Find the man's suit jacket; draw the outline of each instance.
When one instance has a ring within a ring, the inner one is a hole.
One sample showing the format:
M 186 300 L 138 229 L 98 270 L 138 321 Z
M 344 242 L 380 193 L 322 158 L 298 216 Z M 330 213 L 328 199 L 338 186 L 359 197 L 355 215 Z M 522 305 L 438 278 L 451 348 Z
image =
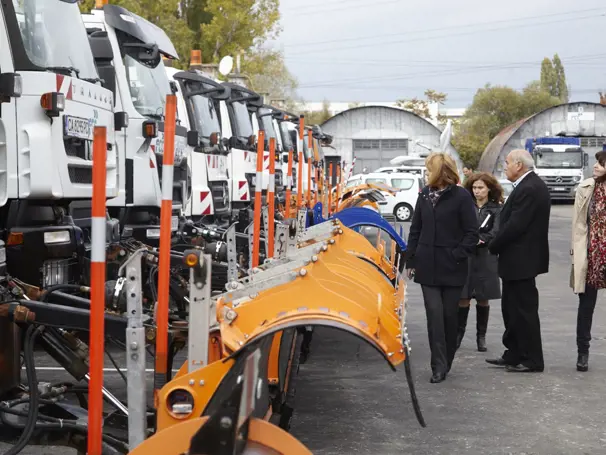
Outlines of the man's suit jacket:
M 511 193 L 501 211 L 499 231 L 489 246 L 490 251 L 499 256 L 499 274 L 502 279 L 510 281 L 529 279 L 548 272 L 549 264 L 549 249 L 548 236 L 551 201 L 549 191 L 542 179 L 531 171 L 515 188 Z

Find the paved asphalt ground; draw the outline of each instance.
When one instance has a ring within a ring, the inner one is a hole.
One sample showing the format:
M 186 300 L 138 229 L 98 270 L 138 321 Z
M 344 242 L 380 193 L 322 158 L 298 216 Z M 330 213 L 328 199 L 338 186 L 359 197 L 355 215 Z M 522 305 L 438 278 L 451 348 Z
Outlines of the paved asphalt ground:
M 601 294 L 595 316 L 589 373 L 577 373 L 576 368 L 575 326 L 577 299 L 568 287 L 571 206 L 557 205 L 552 208 L 550 240 L 551 250 L 550 273 L 539 278 L 543 343 L 546 366 L 544 374 L 514 374 L 486 364 L 484 358 L 502 353 L 500 339 L 503 329 L 499 302 L 493 302 L 488 335 L 488 354 L 475 351 L 475 310 L 471 311 L 466 337 L 447 380 L 440 384 L 430 384 L 429 352 L 423 307 L 419 286 L 410 283 L 408 323 L 413 350 L 411 355 L 417 392 L 428 427 L 422 429 L 415 419 L 403 370 L 392 372 L 377 353 L 351 336 L 324 330 L 316 330 L 312 344 L 312 354 L 307 364 L 301 366 L 292 433 L 318 455 L 468 455 L 606 455 L 606 314 L 603 309 L 605 299 Z M 51 369 L 56 364 L 39 354 L 40 380 L 56 381 L 66 377 Z M 21 453 L 28 455 L 69 455 L 76 451 L 50 447 L 31 447 Z M 125 397 L 125 389 L 118 374 L 106 371 L 106 385 L 121 398 Z M 0 454 L 8 450 L 8 445 L 0 443 Z M 117 354 L 118 361 L 124 366 L 123 356 Z

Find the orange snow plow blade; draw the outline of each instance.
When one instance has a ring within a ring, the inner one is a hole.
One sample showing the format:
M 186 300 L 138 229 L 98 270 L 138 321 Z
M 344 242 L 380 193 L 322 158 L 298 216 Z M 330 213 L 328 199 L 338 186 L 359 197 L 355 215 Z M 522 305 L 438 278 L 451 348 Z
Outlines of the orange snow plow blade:
M 220 297 L 217 303 L 217 317 L 220 323 L 223 342 L 231 351 L 235 351 L 247 343 L 269 336 L 286 329 L 300 326 L 317 325 L 337 328 L 353 334 L 362 339 L 378 350 L 393 368 L 405 360 L 401 321 L 404 317 L 405 284 L 403 280 L 399 280 L 397 292 L 390 282 L 376 266 L 347 252 L 336 243 L 327 243 L 318 254 L 310 254 L 309 264 L 286 271 L 281 275 L 269 279 L 286 280 L 283 284 L 274 286 L 252 295 L 246 290 L 229 292 Z

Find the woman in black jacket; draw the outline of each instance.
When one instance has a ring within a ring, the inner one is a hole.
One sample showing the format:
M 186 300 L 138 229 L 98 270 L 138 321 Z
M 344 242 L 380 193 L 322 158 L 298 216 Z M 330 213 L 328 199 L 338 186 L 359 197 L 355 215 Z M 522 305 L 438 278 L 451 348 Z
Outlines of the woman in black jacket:
M 465 186 L 474 200 L 479 223 L 479 242 L 469 260 L 469 272 L 467 282 L 463 290 L 458 311 L 458 328 L 457 350 L 460 345 L 465 333 L 470 307 L 471 299 L 476 299 L 476 339 L 478 351 L 483 352 L 487 350 L 485 340 L 489 315 L 489 300 L 501 299 L 501 287 L 498 272 L 498 258 L 489 252 L 487 246 L 496 235 L 499 227 L 499 219 L 503 195 L 503 189 L 496 178 L 491 174 L 482 172 L 474 174 L 466 181 Z
M 426 311 L 429 340 L 431 352 L 432 383 L 442 382 L 450 370 L 456 352 L 457 336 L 457 312 L 462 290 L 467 278 L 468 270 L 467 260 L 478 242 L 478 222 L 472 198 L 468 191 L 457 185 L 460 181 L 455 162 L 449 155 L 442 153 L 433 153 L 426 160 L 428 186 L 423 189 L 418 198 L 412 221 L 409 235 L 406 267 L 409 279 L 414 276 L 414 281 L 421 284 Z

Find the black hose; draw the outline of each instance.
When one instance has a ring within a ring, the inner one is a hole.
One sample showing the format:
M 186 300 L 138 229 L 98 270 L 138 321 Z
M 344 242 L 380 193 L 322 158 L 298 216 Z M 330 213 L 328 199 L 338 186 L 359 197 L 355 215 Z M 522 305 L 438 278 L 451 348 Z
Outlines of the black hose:
M 56 291 L 64 289 L 67 290 L 75 290 L 83 292 L 85 287 L 80 285 L 68 284 L 60 284 L 56 285 L 46 288 L 40 300 L 42 302 L 46 302 L 49 295 Z
M 413 379 L 410 358 L 410 353 L 407 347 L 405 345 L 405 359 L 404 364 L 406 377 L 409 388 L 414 411 L 418 421 L 423 428 L 427 426 L 422 413 L 419 402 L 417 397 Z
M 38 329 L 31 324 L 26 331 L 24 349 L 25 364 L 27 374 L 29 393 L 29 406 L 27 420 L 22 433 L 17 443 L 6 452 L 5 455 L 17 455 L 27 446 L 35 430 L 38 417 L 39 398 L 37 389 L 38 385 L 34 361 L 33 349 L 38 333 Z

